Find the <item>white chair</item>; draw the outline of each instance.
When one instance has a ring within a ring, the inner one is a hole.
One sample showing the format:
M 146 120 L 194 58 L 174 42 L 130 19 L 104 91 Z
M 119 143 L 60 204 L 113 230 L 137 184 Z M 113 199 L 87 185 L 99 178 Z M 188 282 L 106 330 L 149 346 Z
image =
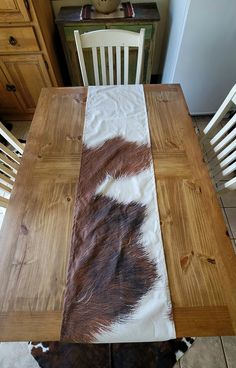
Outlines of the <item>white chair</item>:
M 236 189 L 236 114 L 235 110 L 236 104 L 236 84 L 235 84 L 220 107 L 206 127 L 203 131 L 203 136 L 201 140 L 201 144 L 208 145 L 207 151 L 204 157 L 209 164 L 213 180 L 216 184 L 217 192 L 226 189 L 232 190 Z M 220 124 L 228 112 L 231 112 L 231 117 L 227 123 L 223 125 Z
M 0 140 L 0 228 L 2 222 L 5 211 L 7 207 L 10 196 L 16 176 L 20 163 L 20 159 L 24 149 L 24 145 L 17 140 L 12 133 L 8 131 L 4 125 L 0 121 L 0 138 L 3 137 L 4 145 Z
M 101 30 L 85 33 L 80 35 L 78 30 L 74 31 L 75 40 L 78 54 L 83 82 L 85 86 L 88 86 L 88 78 L 84 58 L 83 49 L 87 48 L 92 50 L 93 68 L 95 84 L 100 85 L 128 84 L 129 78 L 129 47 L 137 48 L 138 52 L 137 54 L 136 75 L 134 83 L 139 84 L 141 79 L 141 75 L 143 59 L 143 53 L 145 29 L 141 29 L 139 33 L 122 30 L 113 29 L 109 30 Z M 114 73 L 114 64 L 113 62 L 114 54 L 115 52 L 116 67 L 115 69 L 116 73 Z M 102 80 L 100 84 L 99 71 L 99 65 L 101 65 L 101 72 Z M 122 50 L 124 53 L 124 65 L 122 68 Z M 108 72 L 106 67 L 107 63 L 107 56 L 108 58 Z M 98 49 L 100 57 L 98 59 Z

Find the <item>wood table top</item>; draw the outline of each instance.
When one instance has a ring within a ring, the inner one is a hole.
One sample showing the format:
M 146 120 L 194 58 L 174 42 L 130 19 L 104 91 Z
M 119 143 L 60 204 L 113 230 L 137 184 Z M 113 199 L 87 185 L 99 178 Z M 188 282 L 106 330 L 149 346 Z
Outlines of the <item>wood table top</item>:
M 37 107 L 20 167 L 0 234 L 0 341 L 51 340 L 59 340 L 62 319 L 63 303 L 71 238 L 74 203 L 80 168 L 82 134 L 87 92 L 85 87 L 43 89 Z M 144 85 L 150 129 L 161 225 L 177 336 L 236 335 L 236 258 L 226 228 L 218 200 L 211 182 L 181 89 L 178 85 Z

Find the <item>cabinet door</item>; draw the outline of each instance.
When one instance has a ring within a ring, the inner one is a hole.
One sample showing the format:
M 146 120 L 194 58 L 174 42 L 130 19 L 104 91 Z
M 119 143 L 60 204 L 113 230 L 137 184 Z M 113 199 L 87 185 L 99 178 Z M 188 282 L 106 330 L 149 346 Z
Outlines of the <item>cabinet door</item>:
M 0 56 L 0 61 L 5 74 L 6 74 L 8 80 L 17 88 L 15 93 L 25 113 L 33 113 L 35 109 L 40 93 L 42 88 L 52 86 L 42 55 L 33 55 L 12 55 Z
M 8 23 L 11 22 L 22 22 L 29 21 L 30 19 L 29 14 L 27 8 L 28 1 L 22 0 L 0 0 L 0 22 Z
M 7 79 L 0 66 L 0 115 L 10 114 L 14 114 L 22 112 L 21 108 L 15 93 L 14 91 L 14 87 Z

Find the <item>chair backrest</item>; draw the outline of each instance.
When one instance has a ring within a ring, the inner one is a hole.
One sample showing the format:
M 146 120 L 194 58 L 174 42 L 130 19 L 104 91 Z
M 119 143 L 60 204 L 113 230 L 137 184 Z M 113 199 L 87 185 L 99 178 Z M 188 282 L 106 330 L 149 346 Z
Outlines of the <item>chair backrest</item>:
M 83 82 L 85 86 L 88 86 L 88 79 L 83 51 L 83 49 L 88 48 L 92 50 L 93 68 L 95 85 L 101 85 L 128 84 L 129 78 L 129 54 L 130 48 L 137 48 L 137 55 L 135 84 L 139 84 L 141 79 L 142 66 L 143 62 L 143 53 L 145 29 L 141 29 L 140 33 L 122 30 L 112 29 L 110 30 L 101 30 L 85 33 L 80 35 L 78 30 L 74 31 L 75 40 L 78 54 Z M 99 66 L 101 66 L 101 77 L 99 71 Z M 106 66 L 108 63 L 108 72 Z M 99 57 L 98 58 L 98 52 L 99 50 Z M 122 58 L 124 62 L 122 64 Z
M 0 207 L 7 207 L 8 202 L 13 186 L 20 163 L 20 159 L 24 149 L 24 145 L 17 140 L 12 133 L 8 131 L 4 125 L 0 121 L 0 138 L 3 137 L 0 140 Z
M 236 114 L 235 110 L 236 106 L 236 84 L 235 84 L 220 107 L 206 127 L 203 131 L 204 136 L 201 141 L 204 145 L 208 140 L 209 148 L 205 157 L 209 162 L 213 162 L 212 174 L 216 182 L 219 181 L 220 185 L 217 186 L 217 190 L 230 189 L 236 189 Z M 231 118 L 225 123 L 221 121 L 225 118 L 225 115 L 230 112 Z

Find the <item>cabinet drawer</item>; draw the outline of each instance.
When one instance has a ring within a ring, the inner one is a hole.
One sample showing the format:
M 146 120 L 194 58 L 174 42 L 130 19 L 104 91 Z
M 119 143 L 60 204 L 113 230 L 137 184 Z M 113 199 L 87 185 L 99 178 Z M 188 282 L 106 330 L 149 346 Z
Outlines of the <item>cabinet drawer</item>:
M 34 33 L 34 31 L 32 27 L 3 27 L 5 28 L 0 28 L 0 51 L 1 53 L 18 52 L 24 52 L 28 51 L 30 52 L 35 51 L 39 51 L 40 49 Z

